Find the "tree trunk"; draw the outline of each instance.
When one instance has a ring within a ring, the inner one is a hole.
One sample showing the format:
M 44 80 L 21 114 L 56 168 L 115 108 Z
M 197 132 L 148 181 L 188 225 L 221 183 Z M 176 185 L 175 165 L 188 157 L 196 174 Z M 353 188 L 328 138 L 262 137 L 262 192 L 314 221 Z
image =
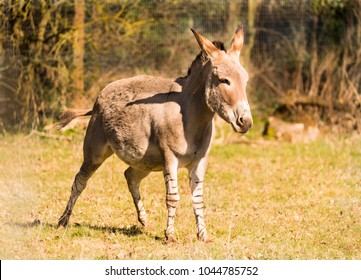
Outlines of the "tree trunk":
M 75 10 L 74 21 L 73 26 L 74 24 L 73 52 L 73 71 L 72 75 L 73 81 L 73 91 L 71 104 L 74 106 L 84 106 L 85 101 L 84 92 L 84 47 L 85 43 L 84 36 L 85 9 L 85 0 L 74 0 Z
M 247 19 L 247 23 L 249 31 L 248 44 L 246 44 L 244 54 L 244 58 L 246 67 L 250 67 L 251 61 L 251 53 L 254 46 L 254 38 L 255 32 L 254 28 L 255 20 L 257 12 L 257 7 L 260 1 L 256 0 L 248 0 L 248 10 L 247 15 L 248 13 Z

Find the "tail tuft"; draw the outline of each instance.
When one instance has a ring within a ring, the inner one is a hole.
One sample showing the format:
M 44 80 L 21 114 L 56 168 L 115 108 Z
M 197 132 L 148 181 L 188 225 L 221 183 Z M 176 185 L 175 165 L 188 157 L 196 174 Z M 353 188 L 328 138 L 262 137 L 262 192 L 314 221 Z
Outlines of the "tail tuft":
M 59 122 L 53 124 L 46 127 L 45 129 L 48 130 L 55 129 L 59 130 L 66 126 L 68 124 L 74 119 L 78 117 L 85 116 L 91 116 L 92 114 L 92 110 L 69 110 L 62 112 L 59 118 Z

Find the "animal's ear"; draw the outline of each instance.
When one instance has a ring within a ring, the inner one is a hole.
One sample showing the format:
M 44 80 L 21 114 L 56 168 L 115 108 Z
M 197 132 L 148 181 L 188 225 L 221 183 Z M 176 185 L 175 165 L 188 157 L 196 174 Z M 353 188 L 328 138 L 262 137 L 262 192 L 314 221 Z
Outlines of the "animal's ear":
M 229 51 L 228 52 L 229 55 L 236 55 L 238 58 L 239 56 L 244 43 L 244 35 L 243 26 L 239 26 L 234 35 L 231 42 L 231 47 Z
M 220 53 L 220 50 L 210 41 L 206 38 L 201 35 L 192 29 L 191 29 L 198 43 L 201 48 L 207 55 L 210 59 L 216 59 Z

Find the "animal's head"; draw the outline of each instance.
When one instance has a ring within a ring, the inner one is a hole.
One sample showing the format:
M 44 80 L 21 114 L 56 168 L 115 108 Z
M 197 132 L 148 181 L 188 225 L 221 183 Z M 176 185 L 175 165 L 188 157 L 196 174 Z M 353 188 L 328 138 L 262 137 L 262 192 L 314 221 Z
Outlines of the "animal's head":
M 202 50 L 207 56 L 211 63 L 211 72 L 208 78 L 206 89 L 206 101 L 209 108 L 227 122 L 230 123 L 235 131 L 241 133 L 246 133 L 253 123 L 250 109 L 246 93 L 246 86 L 248 79 L 248 74 L 244 68 L 240 64 L 239 59 L 240 53 L 243 46 L 244 38 L 243 28 L 239 27 L 235 33 L 231 43 L 231 48 L 226 52 L 219 49 L 210 41 L 193 30 L 192 31 Z

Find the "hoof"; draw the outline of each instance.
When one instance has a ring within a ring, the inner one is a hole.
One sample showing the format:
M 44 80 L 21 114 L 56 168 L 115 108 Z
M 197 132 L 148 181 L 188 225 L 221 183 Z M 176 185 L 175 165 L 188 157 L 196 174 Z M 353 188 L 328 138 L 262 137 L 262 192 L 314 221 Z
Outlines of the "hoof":
M 208 244 L 213 242 L 212 239 L 211 239 L 207 237 L 205 239 L 201 240 L 203 242 Z
M 174 232 L 167 233 L 167 231 L 165 231 L 166 243 L 169 244 L 174 243 L 176 242 L 176 238 Z
M 167 244 L 172 244 L 176 242 L 177 241 L 175 235 L 173 234 L 169 235 L 168 236 L 167 234 L 166 239 Z
M 58 222 L 57 228 L 61 227 L 65 227 L 64 228 L 68 226 L 69 220 L 69 216 L 64 216 L 66 217 L 61 217 Z
M 140 222 L 143 227 L 147 227 L 149 224 L 148 219 L 146 218 L 139 218 L 138 216 L 138 221 Z
M 152 223 L 148 222 L 144 224 L 142 224 L 143 226 L 146 231 L 153 231 L 154 229 L 154 225 Z
M 211 243 L 212 241 L 212 240 L 208 238 L 207 234 L 198 235 L 197 233 L 198 240 L 205 243 Z

